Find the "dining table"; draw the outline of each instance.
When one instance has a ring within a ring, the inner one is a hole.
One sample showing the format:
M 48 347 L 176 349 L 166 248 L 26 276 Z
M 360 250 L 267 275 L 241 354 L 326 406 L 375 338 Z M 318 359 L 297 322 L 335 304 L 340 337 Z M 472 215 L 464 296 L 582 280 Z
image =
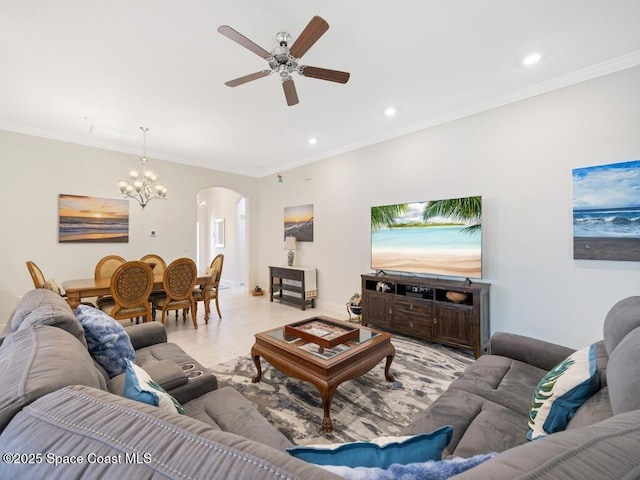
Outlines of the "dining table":
M 66 294 L 67 302 L 74 311 L 84 298 L 91 298 L 110 294 L 111 278 L 85 278 L 83 279 L 74 279 L 63 281 L 62 286 Z M 203 300 L 205 311 L 205 324 L 208 320 L 210 315 L 210 295 L 212 283 L 212 275 L 205 273 L 198 274 L 196 284 L 200 285 L 203 292 Z M 163 273 L 154 273 L 154 281 L 153 290 L 163 290 Z

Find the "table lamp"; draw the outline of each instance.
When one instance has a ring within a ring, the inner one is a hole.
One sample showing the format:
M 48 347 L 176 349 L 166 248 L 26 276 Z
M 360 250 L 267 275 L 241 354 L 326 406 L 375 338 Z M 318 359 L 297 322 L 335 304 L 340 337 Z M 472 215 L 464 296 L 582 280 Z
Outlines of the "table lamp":
M 287 236 L 285 240 L 284 246 L 283 250 L 289 250 L 287 257 L 288 261 L 288 266 L 293 266 L 294 262 L 294 254 L 293 250 L 297 250 L 298 248 L 296 237 L 292 236 Z

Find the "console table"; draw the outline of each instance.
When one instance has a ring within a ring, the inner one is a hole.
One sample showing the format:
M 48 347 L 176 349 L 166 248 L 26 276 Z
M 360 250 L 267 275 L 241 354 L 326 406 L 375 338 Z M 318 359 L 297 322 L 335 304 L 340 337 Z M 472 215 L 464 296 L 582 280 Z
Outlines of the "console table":
M 302 310 L 305 310 L 307 305 L 315 308 L 315 298 L 317 297 L 316 274 L 316 269 L 312 268 L 270 266 L 270 300 L 272 303 L 275 295 L 280 301 L 294 304 L 300 306 Z
M 373 325 L 388 330 L 451 346 L 472 350 L 477 359 L 487 348 L 490 330 L 489 319 L 489 284 L 477 282 L 467 284 L 462 281 L 416 277 L 405 275 L 384 275 L 364 274 L 362 278 L 362 325 Z

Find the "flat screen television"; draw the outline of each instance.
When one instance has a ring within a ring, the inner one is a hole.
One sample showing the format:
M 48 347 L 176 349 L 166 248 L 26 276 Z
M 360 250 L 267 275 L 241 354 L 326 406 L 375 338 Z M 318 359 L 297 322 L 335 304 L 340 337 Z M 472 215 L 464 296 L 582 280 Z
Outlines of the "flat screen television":
M 398 272 L 440 276 L 482 279 L 482 198 L 479 196 L 467 197 L 378 206 L 371 207 L 371 269 L 389 272 Z

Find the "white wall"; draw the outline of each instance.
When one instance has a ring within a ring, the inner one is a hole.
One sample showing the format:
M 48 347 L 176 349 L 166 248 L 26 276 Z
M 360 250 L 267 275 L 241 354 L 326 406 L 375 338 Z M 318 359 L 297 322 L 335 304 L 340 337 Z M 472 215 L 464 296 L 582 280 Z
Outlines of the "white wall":
M 286 253 L 282 248 L 284 207 L 314 203 L 314 243 L 302 243 L 297 255 L 297 265 L 318 267 L 319 305 L 346 314 L 344 304 L 355 291 L 360 291 L 360 274 L 371 271 L 369 260 L 370 236 L 370 206 L 473 195 L 483 196 L 484 281 L 491 283 L 491 329 L 526 334 L 577 347 L 602 337 L 602 321 L 609 308 L 620 298 L 640 294 L 640 263 L 572 260 L 572 168 L 640 159 L 640 68 L 634 68 L 513 104 L 284 172 L 283 184 L 273 176 L 261 178 L 258 228 L 260 232 L 259 269 L 261 285 L 268 285 L 268 265 L 285 265 Z
M 483 195 L 484 280 L 491 283 L 491 329 L 531 335 L 577 347 L 601 337 L 602 319 L 612 304 L 623 297 L 640 294 L 640 263 L 572 260 L 572 168 L 640 159 L 640 68 L 635 68 L 284 172 L 284 183 L 277 183 L 275 175 L 256 179 L 151 159 L 152 165 L 169 188 L 169 201 L 152 203 L 144 213 L 132 202 L 130 209 L 130 242 L 126 244 L 58 244 L 57 201 L 60 193 L 120 198 L 115 182 L 138 160 L 137 156 L 0 131 L 0 200 L 4 206 L 0 239 L 0 323 L 4 323 L 15 306 L 16 298 L 33 287 L 24 262 L 33 259 L 48 276 L 60 280 L 92 276 L 96 260 L 111 252 L 133 259 L 151 251 L 170 259 L 185 255 L 195 258 L 196 239 L 197 191 L 207 187 L 225 187 L 248 198 L 249 285 L 268 285 L 268 265 L 286 264 L 286 251 L 282 249 L 284 207 L 314 203 L 314 243 L 302 243 L 297 255 L 298 265 L 318 267 L 319 304 L 346 318 L 345 302 L 360 288 L 360 274 L 371 271 L 369 263 L 370 233 L 369 210 L 372 205 L 472 195 Z M 150 227 L 158 230 L 158 238 L 148 238 Z
M 112 198 L 121 198 L 116 181 L 125 176 L 128 168 L 139 165 L 139 156 L 120 153 L 4 131 L 0 132 L 0 202 L 3 207 L 0 243 L 0 324 L 4 323 L 15 307 L 17 298 L 33 287 L 25 265 L 26 260 L 34 260 L 48 278 L 54 278 L 60 282 L 67 279 L 92 277 L 95 265 L 103 255 L 118 254 L 128 259 L 136 259 L 147 253 L 157 253 L 169 261 L 184 256 L 196 258 L 196 244 L 197 192 L 205 187 L 225 186 L 251 199 L 255 196 L 257 179 L 151 159 L 150 165 L 169 189 L 168 201 L 154 200 L 143 212 L 136 202 L 130 200 L 130 243 L 58 244 L 58 195 L 62 193 Z M 149 238 L 150 228 L 157 229 L 157 238 Z M 255 243 L 250 243 L 249 250 L 255 249 Z M 257 271 L 249 274 L 257 278 Z M 248 217 L 255 215 L 249 210 Z

